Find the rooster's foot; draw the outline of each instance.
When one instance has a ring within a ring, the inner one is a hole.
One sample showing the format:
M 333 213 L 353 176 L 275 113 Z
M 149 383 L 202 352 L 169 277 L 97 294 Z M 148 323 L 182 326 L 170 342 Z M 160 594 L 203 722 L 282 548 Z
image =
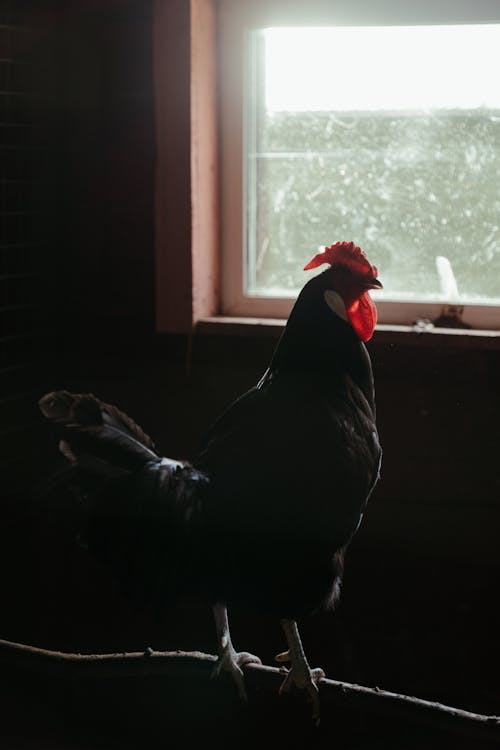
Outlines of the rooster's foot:
M 306 691 L 309 701 L 312 705 L 312 717 L 314 722 L 319 726 L 320 714 L 320 706 L 318 686 L 318 682 L 325 677 L 324 671 L 320 668 L 308 669 L 304 671 L 293 666 L 287 673 L 279 691 L 280 695 L 289 692 L 295 687 Z
M 283 620 L 282 623 L 291 648 L 287 651 L 279 654 L 274 658 L 281 664 L 291 662 L 291 669 L 281 668 L 287 673 L 279 691 L 280 695 L 290 692 L 294 688 L 305 691 L 312 706 L 312 719 L 319 726 L 320 716 L 320 705 L 318 685 L 319 681 L 325 677 L 324 671 L 319 668 L 311 669 L 304 654 L 297 627 L 294 621 Z
M 261 660 L 257 657 L 247 652 L 236 652 L 232 644 L 230 635 L 226 605 L 217 603 L 213 607 L 217 633 L 219 656 L 212 672 L 212 677 L 218 677 L 223 672 L 229 673 L 236 685 L 239 695 L 242 700 L 246 700 L 247 698 L 244 682 L 244 677 L 242 667 L 250 663 L 254 663 L 261 664 Z
M 218 659 L 212 671 L 212 678 L 219 677 L 223 671 L 230 674 L 236 685 L 239 697 L 246 702 L 247 696 L 244 683 L 244 676 L 242 668 L 246 665 L 252 663 L 261 664 L 259 657 L 247 652 L 236 652 L 230 642 L 223 650 Z

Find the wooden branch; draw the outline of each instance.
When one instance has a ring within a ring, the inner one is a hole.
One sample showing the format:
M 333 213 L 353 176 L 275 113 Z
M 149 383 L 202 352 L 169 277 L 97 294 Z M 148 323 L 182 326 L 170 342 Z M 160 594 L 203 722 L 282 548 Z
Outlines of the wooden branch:
M 28 671 L 42 673 L 47 676 L 74 679 L 90 679 L 112 677 L 140 677 L 165 674 L 170 677 L 190 673 L 208 676 L 216 660 L 216 656 L 196 651 L 159 652 L 148 648 L 143 652 L 133 652 L 102 654 L 81 654 L 52 651 L 0 639 L 0 662 Z M 500 742 L 500 716 L 483 715 L 406 695 L 325 678 L 319 684 L 321 706 L 332 705 L 353 711 L 364 711 L 397 719 L 402 719 L 429 725 L 441 730 L 466 734 L 477 739 Z M 265 665 L 250 664 L 245 667 L 245 681 L 250 694 L 255 689 L 277 691 L 283 679 L 283 670 Z

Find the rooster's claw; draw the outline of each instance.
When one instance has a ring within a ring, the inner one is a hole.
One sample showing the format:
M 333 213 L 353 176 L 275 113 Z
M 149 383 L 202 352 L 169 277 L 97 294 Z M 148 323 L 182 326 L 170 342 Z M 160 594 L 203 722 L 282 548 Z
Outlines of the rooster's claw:
M 312 717 L 314 722 L 318 727 L 320 720 L 320 707 L 318 682 L 325 677 L 324 671 L 320 668 L 314 668 L 306 671 L 293 667 L 287 672 L 285 678 L 279 689 L 279 694 L 282 695 L 290 692 L 294 687 L 306 691 L 309 701 L 312 705 L 313 712 Z
M 211 676 L 213 678 L 219 677 L 223 671 L 230 674 L 236 685 L 239 697 L 244 701 L 248 700 L 244 683 L 244 675 L 241 667 L 251 663 L 262 664 L 260 658 L 248 652 L 236 652 L 232 646 L 228 646 L 219 657 L 212 671 Z

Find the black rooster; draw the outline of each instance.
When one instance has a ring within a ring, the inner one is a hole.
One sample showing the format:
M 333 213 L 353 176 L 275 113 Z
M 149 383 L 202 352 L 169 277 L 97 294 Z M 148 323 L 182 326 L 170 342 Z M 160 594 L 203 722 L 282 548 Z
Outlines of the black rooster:
M 244 696 L 242 665 L 259 659 L 250 654 L 236 652 L 231 642 L 226 606 L 241 600 L 280 618 L 289 650 L 276 657 L 279 662 L 291 662 L 281 690 L 296 686 L 306 689 L 313 703 L 314 717 L 320 716 L 317 683 L 323 670 L 311 670 L 304 654 L 296 621 L 318 610 L 333 607 L 339 596 L 346 547 L 359 525 L 367 501 L 379 476 L 381 452 L 376 429 L 373 378 L 369 357 L 363 342 L 372 336 L 377 312 L 367 290 L 381 287 L 376 269 L 354 243 L 337 243 L 315 257 L 305 269 L 329 263 L 327 270 L 310 280 L 301 291 L 267 371 L 257 385 L 233 403 L 212 426 L 192 464 L 161 458 L 149 437 L 127 415 L 89 395 L 76 395 L 61 391 L 45 395 L 40 401 L 41 412 L 60 429 L 60 450 L 73 465 L 73 479 L 91 504 L 86 539 L 89 548 L 114 571 L 124 588 L 150 606 L 170 604 L 174 595 L 201 584 L 213 604 L 220 655 L 214 671 L 229 670 Z

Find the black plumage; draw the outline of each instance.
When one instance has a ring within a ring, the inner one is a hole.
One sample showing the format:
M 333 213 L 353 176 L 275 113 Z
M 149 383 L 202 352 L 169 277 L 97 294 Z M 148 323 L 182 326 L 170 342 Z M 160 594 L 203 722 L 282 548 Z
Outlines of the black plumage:
M 237 654 L 232 647 L 225 606 L 239 600 L 280 617 L 290 650 L 278 658 L 293 662 L 286 681 L 306 688 L 316 702 L 316 683 L 321 674 L 310 671 L 301 646 L 295 621 L 323 608 L 333 607 L 339 595 L 346 547 L 359 525 L 367 501 L 379 476 L 381 453 L 375 421 L 374 386 L 369 356 L 359 333 L 367 323 L 354 320 L 359 299 L 367 305 L 367 289 L 381 286 L 362 252 L 352 244 L 340 243 L 331 249 L 333 260 L 325 255 L 331 266 L 306 284 L 298 298 L 270 364 L 259 383 L 230 406 L 212 426 L 191 463 L 162 459 L 145 433 L 124 414 L 89 395 L 49 394 L 39 402 L 43 413 L 59 428 L 63 453 L 74 463 L 76 477 L 81 475 L 90 507 L 86 539 L 91 550 L 114 571 L 122 586 L 140 600 L 158 608 L 170 603 L 185 589 L 197 585 L 207 592 L 214 607 L 220 650 L 219 669 L 230 669 L 243 691 L 240 665 L 255 658 L 248 654 Z M 370 299 L 368 335 L 375 324 Z
M 209 507 L 210 522 L 218 538 L 221 560 L 231 560 L 231 566 L 220 564 L 222 575 L 214 583 L 214 594 L 251 601 L 281 617 L 299 618 L 333 603 L 339 588 L 344 549 L 360 522 L 363 509 L 378 476 L 380 450 L 374 420 L 374 402 L 371 370 L 367 352 L 348 324 L 333 314 L 326 305 L 303 325 L 301 307 L 310 305 L 306 297 L 299 300 L 270 366 L 259 384 L 236 402 L 214 425 L 194 463 L 209 475 L 214 504 Z M 314 291 L 324 281 L 321 277 L 312 281 Z M 306 356 L 297 360 L 297 343 Z M 337 346 L 324 346 L 332 340 Z
M 199 566 L 203 563 L 199 537 L 202 526 L 202 511 L 208 478 L 188 462 L 169 459 L 159 455 L 151 438 L 127 415 L 115 406 L 103 402 L 91 394 L 76 394 L 65 391 L 47 393 L 38 403 L 43 415 L 51 421 L 57 433 L 61 452 L 72 463 L 72 472 L 66 475 L 66 483 L 77 495 L 83 507 L 83 524 L 78 537 L 81 544 L 87 547 L 94 557 L 109 568 L 120 588 L 138 605 L 152 607 L 159 616 L 178 595 L 186 591 L 190 582 L 200 586 Z

